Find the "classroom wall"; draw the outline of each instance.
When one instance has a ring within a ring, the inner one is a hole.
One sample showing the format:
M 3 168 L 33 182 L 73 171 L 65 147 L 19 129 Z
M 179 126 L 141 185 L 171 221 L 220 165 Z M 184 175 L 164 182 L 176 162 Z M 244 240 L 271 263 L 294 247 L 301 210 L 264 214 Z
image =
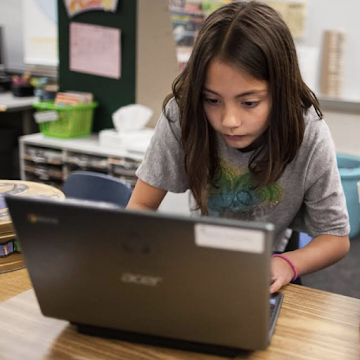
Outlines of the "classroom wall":
M 359 25 L 360 3 L 358 0 L 348 0 L 343 2 L 324 0 L 307 0 L 308 14 L 305 37 L 301 42 L 306 45 L 318 47 L 322 47 L 322 32 L 324 29 L 337 28 L 344 28 L 347 32 L 347 40 L 345 50 L 345 69 L 344 80 L 345 96 L 360 98 L 360 60 Z M 23 49 L 24 45 L 22 19 L 23 19 L 22 0 L 0 0 L 0 25 L 5 25 L 6 63 L 10 69 L 24 69 L 24 64 L 23 60 L 24 54 Z M 157 2 L 157 0 L 141 0 L 151 5 Z M 149 25 L 152 19 L 149 15 Z
M 333 137 L 335 144 L 337 152 L 339 153 L 358 156 L 360 157 L 360 112 L 351 114 L 342 112 L 334 112 L 324 111 L 324 118 L 329 127 Z
M 148 126 L 154 127 L 162 110 L 162 104 L 164 99 L 171 91 L 171 86 L 172 82 L 180 73 L 176 55 L 176 48 L 172 31 L 172 24 L 169 13 L 168 0 L 158 0 L 154 1 L 144 0 L 137 0 L 137 35 L 136 56 L 137 60 L 136 71 L 136 102 L 149 107 L 155 112 Z
M 346 37 L 344 59 L 344 89 L 343 96 L 346 98 L 355 98 L 360 100 L 360 43 L 359 38 L 360 28 L 359 23 L 360 5 L 360 1 L 356 0 L 337 1 L 321 0 L 307 0 L 308 15 L 306 25 L 306 31 L 305 38 L 300 42 L 306 45 L 322 48 L 322 35 L 324 30 L 337 29 L 342 29 L 346 31 Z
M 325 0 L 308 0 L 308 15 L 306 37 L 300 42 L 311 46 L 322 46 L 321 31 L 326 28 L 336 28 L 340 27 L 348 29 L 348 33 L 345 58 L 345 85 L 347 93 L 360 94 L 360 50 L 358 34 L 359 24 L 358 18 L 360 11 L 360 2 L 356 0 L 348 0 L 340 6 L 338 2 Z M 0 25 L 5 25 L 5 57 L 8 68 L 18 70 L 24 68 L 23 58 L 24 54 L 23 48 L 22 7 L 22 0 L 0 0 Z M 334 138 L 337 151 L 360 156 L 360 113 L 349 113 L 329 111 L 324 111 L 325 117 Z M 158 92 L 156 80 L 151 79 L 151 69 L 155 67 L 148 61 L 148 68 L 144 67 L 146 78 L 142 78 L 144 74 L 139 73 L 140 77 L 135 80 L 150 84 L 143 87 L 151 97 L 145 101 L 146 91 L 140 92 L 136 89 L 139 102 L 144 102 L 145 105 L 159 103 L 158 99 L 160 100 L 170 87 L 173 78 L 171 74 L 168 79 L 163 78 L 163 83 L 168 83 L 169 87 L 164 86 Z M 139 54 L 141 54 L 140 44 L 151 45 L 147 39 L 146 27 L 151 28 L 152 24 L 156 24 L 158 20 L 156 16 L 159 12 L 149 12 L 149 17 L 143 12 L 144 20 L 143 35 L 139 42 Z M 141 6 L 152 6 L 156 0 L 141 0 Z M 160 93 L 157 99 L 152 98 L 154 93 Z M 162 51 L 166 50 L 167 46 L 163 46 Z M 169 72 L 175 71 L 170 67 Z M 160 111 L 158 106 L 156 112 Z

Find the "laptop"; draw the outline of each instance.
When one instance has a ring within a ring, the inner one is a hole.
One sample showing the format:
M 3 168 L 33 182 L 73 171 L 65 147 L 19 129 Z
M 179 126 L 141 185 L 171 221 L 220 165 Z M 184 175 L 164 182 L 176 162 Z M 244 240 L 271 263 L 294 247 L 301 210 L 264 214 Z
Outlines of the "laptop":
M 33 197 L 17 196 L 7 196 L 6 200 L 29 274 L 43 315 L 68 321 L 78 326 L 79 331 L 98 336 L 116 337 L 125 340 L 213 353 L 241 349 L 245 350 L 266 349 L 273 334 L 283 297 L 280 293 L 270 297 L 270 268 L 274 225 L 265 223 L 245 222 L 217 218 L 176 216 L 159 212 L 126 210 L 109 204 L 70 199 L 59 201 Z

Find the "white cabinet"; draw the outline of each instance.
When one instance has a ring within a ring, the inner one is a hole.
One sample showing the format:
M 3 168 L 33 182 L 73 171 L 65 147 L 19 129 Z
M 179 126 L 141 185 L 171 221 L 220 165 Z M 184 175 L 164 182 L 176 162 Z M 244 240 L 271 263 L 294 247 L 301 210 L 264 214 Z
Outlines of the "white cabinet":
M 129 151 L 125 149 L 116 149 L 108 147 L 100 146 L 96 135 L 82 138 L 70 139 L 62 139 L 46 137 L 39 133 L 22 136 L 19 140 L 20 153 L 20 174 L 22 180 L 42 182 L 61 188 L 64 181 L 69 173 L 76 170 L 94 171 L 111 175 L 119 178 L 134 187 L 136 180 L 135 172 L 142 160 L 143 154 Z

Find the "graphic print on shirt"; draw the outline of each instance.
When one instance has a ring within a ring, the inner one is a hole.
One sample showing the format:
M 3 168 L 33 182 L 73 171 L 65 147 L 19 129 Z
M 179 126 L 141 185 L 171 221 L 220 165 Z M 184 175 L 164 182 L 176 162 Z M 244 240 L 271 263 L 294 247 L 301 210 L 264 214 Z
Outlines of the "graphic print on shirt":
M 225 161 L 221 161 L 219 169 L 215 176 L 213 184 L 209 187 L 208 202 L 208 212 L 210 216 L 217 216 L 242 220 L 259 220 L 274 210 L 283 199 L 285 191 L 279 182 L 260 189 L 252 189 L 251 175 L 247 167 L 240 168 Z

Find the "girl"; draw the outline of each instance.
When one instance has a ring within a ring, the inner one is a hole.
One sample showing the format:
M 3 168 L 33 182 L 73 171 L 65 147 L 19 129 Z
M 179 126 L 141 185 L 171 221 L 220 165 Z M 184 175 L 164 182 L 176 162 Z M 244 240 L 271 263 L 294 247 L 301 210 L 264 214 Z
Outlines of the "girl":
M 299 276 L 321 269 L 338 261 L 349 251 L 349 228 L 347 211 L 337 166 L 335 148 L 328 128 L 323 120 L 317 99 L 301 78 L 295 47 L 289 30 L 276 11 L 263 3 L 253 1 L 228 4 L 211 14 L 203 24 L 186 68 L 173 84 L 172 93 L 165 99 L 163 115 L 159 119 L 153 139 L 137 174 L 139 178 L 128 206 L 134 209 L 157 209 L 167 192 L 183 192 L 190 189 L 199 210 L 205 215 L 275 223 L 274 252 L 283 252 L 286 245 L 285 233 L 288 228 L 310 234 L 314 239 L 304 248 L 274 256 L 272 263 L 272 281 L 270 292 L 275 292 Z

